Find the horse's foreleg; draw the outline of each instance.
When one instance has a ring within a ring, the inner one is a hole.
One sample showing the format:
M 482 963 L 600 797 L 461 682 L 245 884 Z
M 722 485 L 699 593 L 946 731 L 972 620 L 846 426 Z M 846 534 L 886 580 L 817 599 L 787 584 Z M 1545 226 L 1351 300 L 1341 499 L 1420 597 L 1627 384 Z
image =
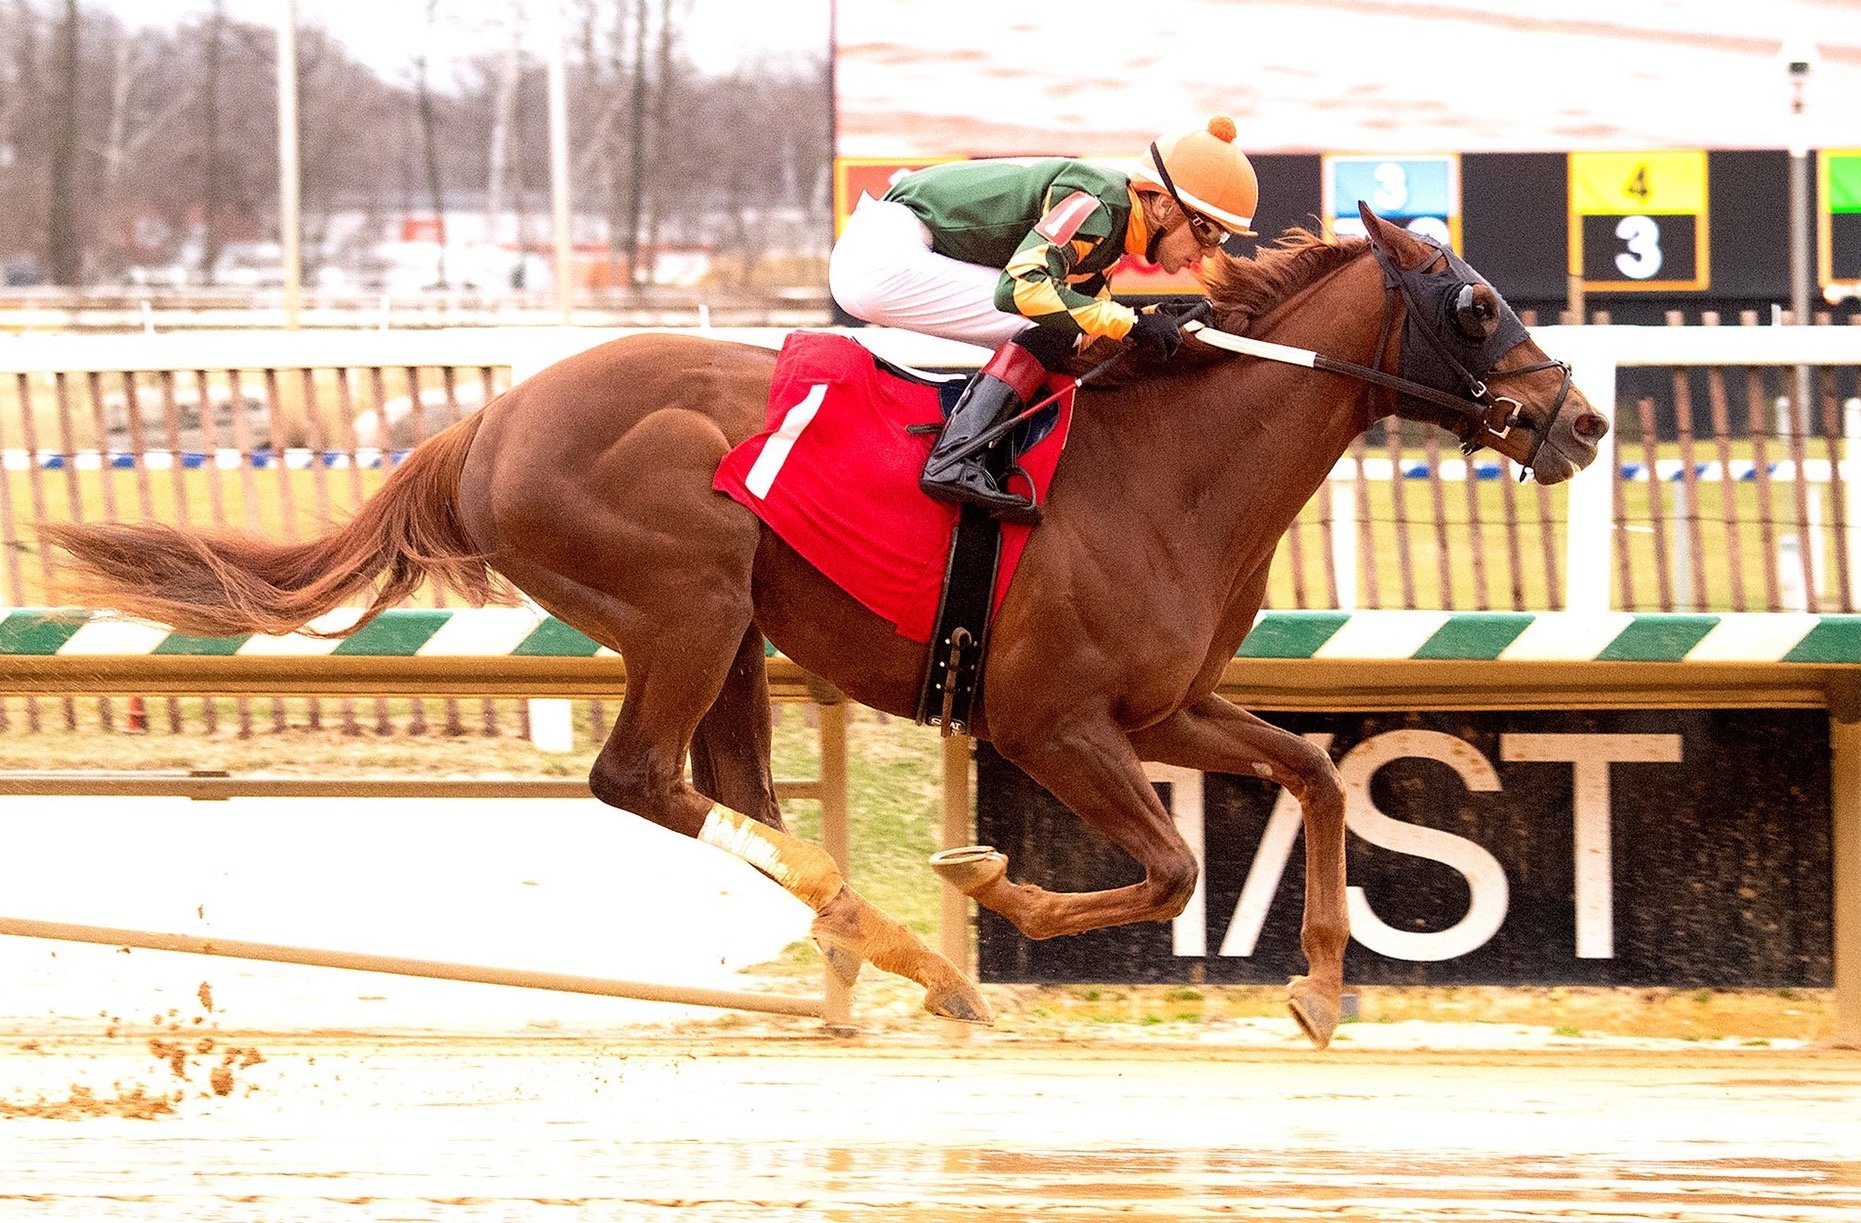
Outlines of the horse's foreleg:
M 1293 978 L 1288 1005 L 1308 1037 L 1321 1049 L 1328 1043 L 1340 1015 L 1343 958 L 1349 934 L 1345 884 L 1345 805 L 1341 782 L 1327 753 L 1306 739 L 1274 726 L 1212 694 L 1131 738 L 1142 759 L 1204 771 L 1264 776 L 1284 786 L 1301 803 L 1306 857 L 1306 887 L 1301 940 L 1310 976 Z
M 1179 914 L 1192 895 L 1197 874 L 1196 860 L 1146 777 L 1127 737 L 1106 718 L 1086 727 L 1074 722 L 1057 738 L 1036 742 L 997 742 L 995 746 L 1089 825 L 1111 838 L 1145 870 L 1143 881 L 1133 885 L 1088 893 L 1053 893 L 1034 885 L 1009 882 L 1001 855 L 966 859 L 961 855 L 940 855 L 932 862 L 942 876 L 983 905 L 1009 919 L 1028 937 L 1040 939 L 1139 921 L 1165 920 Z

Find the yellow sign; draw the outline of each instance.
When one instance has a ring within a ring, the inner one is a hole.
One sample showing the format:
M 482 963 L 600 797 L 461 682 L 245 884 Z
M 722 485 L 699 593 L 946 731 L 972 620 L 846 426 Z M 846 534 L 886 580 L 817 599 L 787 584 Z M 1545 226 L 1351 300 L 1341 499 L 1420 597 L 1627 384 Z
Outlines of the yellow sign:
M 1574 215 L 1680 215 L 1705 213 L 1707 198 L 1707 153 L 1701 149 L 1645 152 L 1574 152 L 1569 155 L 1571 210 Z

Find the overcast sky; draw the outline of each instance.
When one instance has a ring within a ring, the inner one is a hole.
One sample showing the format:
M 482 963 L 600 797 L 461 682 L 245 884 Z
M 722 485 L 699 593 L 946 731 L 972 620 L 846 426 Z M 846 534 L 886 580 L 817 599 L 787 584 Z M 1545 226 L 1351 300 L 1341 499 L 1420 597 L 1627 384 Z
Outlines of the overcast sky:
M 403 75 L 418 49 L 425 47 L 436 66 L 450 58 L 501 50 L 507 45 L 512 11 L 529 13 L 528 46 L 540 55 L 539 30 L 548 0 L 439 0 L 437 31 L 429 29 L 426 18 L 427 0 L 296 0 L 300 25 L 320 25 L 348 46 L 353 55 L 385 76 Z M 687 54 L 702 72 L 718 73 L 757 59 L 792 60 L 809 55 L 824 59 L 829 40 L 829 0 L 685 0 L 690 14 L 683 27 Z M 171 27 L 182 20 L 211 11 L 211 0 L 88 0 L 88 6 L 112 11 L 131 26 Z M 255 25 L 275 22 L 285 0 L 227 0 L 228 13 Z

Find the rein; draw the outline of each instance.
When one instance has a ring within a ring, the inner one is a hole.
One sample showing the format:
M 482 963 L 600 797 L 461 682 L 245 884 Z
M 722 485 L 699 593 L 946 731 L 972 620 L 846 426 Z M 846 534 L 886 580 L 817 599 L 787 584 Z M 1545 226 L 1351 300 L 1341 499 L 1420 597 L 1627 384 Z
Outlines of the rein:
M 1485 445 L 1521 464 L 1521 477 L 1529 471 L 1570 391 L 1571 371 L 1567 363 L 1549 359 L 1512 370 L 1471 372 L 1449 352 L 1442 338 L 1429 327 L 1413 325 L 1422 316 L 1408 279 L 1424 271 L 1421 267 L 1404 277 L 1381 248 L 1372 242 L 1371 251 L 1385 270 L 1388 292 L 1377 352 L 1379 359 L 1394 333 L 1395 311 L 1400 303 L 1411 317 L 1406 331 L 1417 333 L 1430 348 L 1437 361 L 1458 376 L 1465 390 L 1460 395 L 1401 375 L 1313 351 L 1224 332 L 1200 322 L 1187 322 L 1183 329 L 1203 343 L 1230 352 L 1346 376 L 1448 410 L 1465 422 L 1461 449 L 1468 454 Z M 1561 369 L 1564 378 L 1548 420 L 1541 429 L 1528 425 L 1523 416 L 1523 403 L 1515 398 L 1491 394 L 1489 382 L 1551 368 Z
M 1190 323 L 1183 329 L 1204 344 L 1239 354 L 1348 376 L 1444 407 L 1461 415 L 1477 426 L 1498 433 L 1489 422 L 1493 411 L 1499 404 L 1518 402 L 1502 398 L 1492 405 L 1440 391 L 1418 382 L 1371 367 L 1331 357 L 1315 351 L 1255 339 L 1222 331 L 1200 323 Z M 1513 422 L 1508 419 L 1497 422 L 1509 428 Z
M 1461 444 L 1465 454 L 1486 445 L 1529 469 L 1549 432 L 1524 424 L 1521 401 L 1500 395 L 1489 400 L 1457 396 L 1395 374 L 1313 351 L 1232 334 L 1194 321 L 1184 326 L 1184 331 L 1208 346 L 1244 355 L 1346 376 L 1446 408 L 1460 416 L 1471 428 Z M 1569 365 L 1553 360 L 1504 373 L 1525 373 L 1555 366 L 1564 369 L 1564 382 L 1557 399 L 1560 407 L 1568 393 Z M 1513 435 L 1517 425 L 1533 436 L 1528 444 Z M 1474 380 L 1479 395 L 1487 394 L 1485 384 Z

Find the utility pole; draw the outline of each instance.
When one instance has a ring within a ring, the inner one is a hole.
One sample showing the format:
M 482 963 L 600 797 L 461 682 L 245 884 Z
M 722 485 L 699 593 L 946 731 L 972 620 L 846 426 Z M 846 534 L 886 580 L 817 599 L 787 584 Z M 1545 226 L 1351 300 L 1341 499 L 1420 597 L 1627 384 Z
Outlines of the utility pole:
M 56 44 L 59 86 L 55 139 L 52 148 L 48 260 L 53 282 L 72 289 L 82 286 L 83 258 L 77 223 L 77 173 L 80 154 L 79 131 L 79 93 L 81 85 L 80 36 L 80 12 L 78 0 L 67 0 Z
M 1808 227 L 1810 216 L 1808 157 L 1809 151 L 1808 95 L 1810 78 L 1818 58 L 1815 44 L 1799 35 L 1786 40 L 1778 52 L 1790 80 L 1788 219 L 1791 307 L 1794 322 L 1801 327 L 1812 323 L 1809 304 L 1812 273 Z M 1795 368 L 1795 397 L 1798 426 L 1807 434 L 1812 416 L 1811 368 L 1805 364 Z
M 300 324 L 302 257 L 301 253 L 300 174 L 296 0 L 284 0 L 277 30 L 277 60 L 279 179 L 279 212 L 285 327 L 295 329 Z
M 570 227 L 569 165 L 566 67 L 561 0 L 547 0 L 548 83 L 548 112 L 551 186 L 555 255 L 554 279 L 556 304 L 563 324 L 571 324 L 573 316 L 572 249 Z

